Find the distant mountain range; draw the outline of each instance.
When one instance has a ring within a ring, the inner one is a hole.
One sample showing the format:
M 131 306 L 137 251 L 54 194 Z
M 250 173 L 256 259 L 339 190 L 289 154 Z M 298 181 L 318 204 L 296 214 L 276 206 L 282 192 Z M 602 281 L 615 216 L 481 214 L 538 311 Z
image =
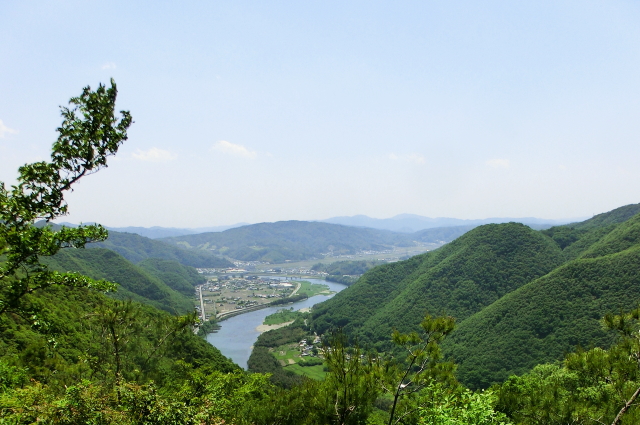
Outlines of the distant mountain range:
M 107 227 L 107 229 L 123 233 L 133 233 L 153 239 L 203 233 L 212 232 L 221 232 L 229 229 L 247 225 L 250 223 L 236 223 L 238 224 L 220 226 L 193 228 L 175 228 L 171 227 L 169 228 L 154 226 L 149 228 L 141 227 Z
M 339 225 L 328 223 L 300 221 L 283 221 L 283 222 L 255 224 L 227 230 L 223 232 L 213 232 L 162 239 L 161 241 L 188 248 L 194 248 L 196 252 L 205 252 L 245 261 L 263 261 L 278 263 L 287 260 L 303 260 L 320 257 L 329 253 L 335 255 L 354 254 L 360 251 L 381 251 L 391 249 L 395 246 L 416 246 L 412 235 L 384 230 Z
M 188 228 L 160 227 L 161 226 L 145 227 L 132 226 L 126 227 L 115 227 L 103 226 L 108 230 L 123 233 L 128 233 L 137 234 L 152 239 L 156 239 L 186 235 L 196 234 L 210 232 L 219 232 L 233 228 L 244 226 L 250 224 L 242 222 L 231 225 L 215 226 L 210 227 Z M 77 227 L 77 224 L 66 222 L 60 222 L 55 224 L 70 227 Z M 97 224 L 92 222 L 86 222 L 85 225 L 92 224 Z
M 586 220 L 586 218 L 564 219 L 543 219 L 532 217 L 517 218 L 499 217 L 480 219 L 462 219 L 442 217 L 434 218 L 411 214 L 401 214 L 390 218 L 384 219 L 371 218 L 365 215 L 345 216 L 329 218 L 330 219 L 320 220 L 322 222 L 360 227 L 365 227 L 388 230 L 399 232 L 411 233 L 426 229 L 461 226 L 477 226 L 487 224 L 498 224 L 512 222 L 516 222 L 525 224 L 535 229 L 541 229 L 564 224 Z
M 308 220 L 312 222 L 320 222 L 357 227 L 362 227 L 406 233 L 412 233 L 427 229 L 456 227 L 463 226 L 471 228 L 486 224 L 496 224 L 512 222 L 522 223 L 535 229 L 540 230 L 559 225 L 586 220 L 587 217 L 568 219 L 544 219 L 532 217 L 517 218 L 499 217 L 480 219 L 461 219 L 445 217 L 432 218 L 413 214 L 401 214 L 390 218 L 382 219 L 373 218 L 365 215 L 345 216 L 334 217 L 323 220 Z M 132 233 L 153 239 L 168 238 L 205 233 L 220 232 L 231 229 L 251 225 L 250 223 L 241 222 L 231 225 L 191 228 L 159 227 L 161 226 L 145 227 L 132 226 L 126 227 L 111 227 L 105 226 L 107 229 L 123 233 Z M 75 224 L 63 222 L 58 224 L 75 228 Z

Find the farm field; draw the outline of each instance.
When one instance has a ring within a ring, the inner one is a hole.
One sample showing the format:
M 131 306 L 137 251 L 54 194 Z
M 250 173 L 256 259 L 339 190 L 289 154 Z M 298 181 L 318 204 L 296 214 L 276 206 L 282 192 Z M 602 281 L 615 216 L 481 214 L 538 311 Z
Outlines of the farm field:
M 312 356 L 301 356 L 300 348 L 298 343 L 291 343 L 275 348 L 272 352 L 274 356 L 284 368 L 297 374 L 306 376 L 310 378 L 319 380 L 323 379 L 326 373 L 323 369 L 324 365 L 303 366 L 299 364 L 303 360 L 318 359 L 318 357 Z
M 202 295 L 204 303 L 205 315 L 213 317 L 228 312 L 256 306 L 268 304 L 272 301 L 290 296 L 297 286 L 295 283 L 285 283 L 268 279 L 255 279 L 232 278 L 228 279 L 212 279 L 206 284 L 202 286 Z
M 266 305 L 276 300 L 281 300 L 293 295 L 305 294 L 309 297 L 320 294 L 328 294 L 332 293 L 327 285 L 311 283 L 307 281 L 282 281 L 270 279 L 244 278 L 229 278 L 225 279 L 211 278 L 208 283 L 202 286 L 202 294 L 206 317 L 214 317 L 229 312 L 262 305 Z
M 380 253 L 367 253 L 326 257 L 324 258 L 298 261 L 294 261 L 283 263 L 274 263 L 267 266 L 259 266 L 255 268 L 262 273 L 267 273 L 267 269 L 282 269 L 283 275 L 286 270 L 297 269 L 310 269 L 313 265 L 318 263 L 329 264 L 340 261 L 353 260 L 365 260 L 369 261 L 374 260 L 386 261 L 391 262 L 398 261 L 402 258 L 417 255 L 438 248 L 444 244 L 431 243 L 433 244 L 424 244 L 424 246 L 400 247 L 388 252 Z M 289 274 L 295 277 L 298 273 Z

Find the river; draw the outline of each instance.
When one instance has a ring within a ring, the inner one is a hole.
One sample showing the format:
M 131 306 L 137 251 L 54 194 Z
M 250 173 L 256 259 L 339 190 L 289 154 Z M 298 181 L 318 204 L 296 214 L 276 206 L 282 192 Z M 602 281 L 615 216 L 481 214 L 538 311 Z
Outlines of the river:
M 266 308 L 246 313 L 241 314 L 219 322 L 221 328 L 216 332 L 207 335 L 207 341 L 219 349 L 223 355 L 230 358 L 237 364 L 246 370 L 247 364 L 252 348 L 260 333 L 256 329 L 257 326 L 262 325 L 265 317 L 276 312 L 281 309 L 293 307 L 294 310 L 311 307 L 316 304 L 331 298 L 334 294 L 329 295 L 317 295 L 302 301 L 284 305 Z M 304 278 L 299 280 L 304 280 L 313 283 L 323 284 L 329 286 L 330 290 L 335 292 L 339 292 L 346 288 L 346 285 L 318 279 Z

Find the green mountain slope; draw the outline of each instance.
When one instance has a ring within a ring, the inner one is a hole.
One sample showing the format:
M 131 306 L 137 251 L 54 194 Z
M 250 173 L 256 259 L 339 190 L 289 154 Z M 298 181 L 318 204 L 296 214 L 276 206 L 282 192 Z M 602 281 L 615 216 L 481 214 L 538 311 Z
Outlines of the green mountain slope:
M 201 284 L 206 283 L 206 278 L 199 274 L 194 268 L 190 267 L 184 266 L 176 261 L 164 260 L 155 258 L 151 258 L 139 262 L 137 266 L 159 279 L 172 289 L 192 298 L 194 292 L 194 287 Z
M 19 367 L 27 367 L 28 377 L 58 388 L 75 385 L 83 379 L 89 379 L 97 383 L 111 382 L 114 378 L 115 357 L 113 343 L 106 334 L 109 325 L 114 323 L 110 318 L 110 312 L 117 311 L 116 301 L 100 293 L 82 288 L 52 287 L 35 295 L 28 295 L 29 301 L 37 309 L 38 326 L 33 326 L 31 322 L 12 314 L 0 316 L 0 360 Z M 122 375 L 127 379 L 140 380 L 152 379 L 159 385 L 167 384 L 177 379 L 185 373 L 185 364 L 175 362 L 179 360 L 194 366 L 226 372 L 240 370 L 217 349 L 193 333 L 190 327 L 171 332 L 176 323 L 176 318 L 167 313 L 142 304 L 132 303 L 125 312 L 121 309 L 117 317 L 131 317 L 131 322 L 115 322 L 121 337 L 119 351 Z
M 619 224 L 625 222 L 640 212 L 640 203 L 636 204 L 631 204 L 617 208 L 608 212 L 603 213 L 596 215 L 590 219 L 578 223 L 570 224 L 561 227 L 573 227 L 579 229 L 599 228 L 614 224 Z
M 602 330 L 599 320 L 607 313 L 616 313 L 636 307 L 640 299 L 640 215 L 636 215 L 613 230 L 586 250 L 582 256 L 563 265 L 547 275 L 529 283 L 460 323 L 458 328 L 444 345 L 448 354 L 452 355 L 459 364 L 459 378 L 470 387 L 482 387 L 506 379 L 510 374 L 526 372 L 537 364 L 562 358 L 563 354 L 574 349 L 578 345 L 588 347 L 593 345 L 606 347 L 610 342 L 611 335 Z
M 351 254 L 364 250 L 384 250 L 397 246 L 415 246 L 414 238 L 410 235 L 381 230 L 345 226 L 319 222 L 285 221 L 283 222 L 255 224 L 227 230 L 223 232 L 206 233 L 161 239 L 164 241 L 190 248 L 199 248 L 206 251 L 244 261 L 257 261 L 282 262 L 286 260 L 299 260 L 320 257 L 322 253 Z
M 599 320 L 605 314 L 635 307 L 640 300 L 640 222 L 640 204 L 622 207 L 583 222 L 536 231 L 515 223 L 478 227 L 438 250 L 405 261 L 377 267 L 364 274 L 354 285 L 313 309 L 313 328 L 320 332 L 342 326 L 349 335 L 367 344 L 372 343 L 379 349 L 387 349 L 390 332 L 395 328 L 405 332 L 416 328 L 425 313 L 443 313 L 457 317 L 458 327 L 443 345 L 445 352 L 459 364 L 459 378 L 467 385 L 478 388 L 503 380 L 511 374 L 525 372 L 537 364 L 557 360 L 577 346 L 608 346 L 611 336 L 601 329 Z
M 558 246 L 545 236 L 521 224 L 510 223 L 478 227 L 449 244 L 435 251 L 412 258 L 406 261 L 380 266 L 364 274 L 356 284 L 313 309 L 313 321 L 316 331 L 323 332 L 330 328 L 343 327 L 349 334 L 367 342 L 386 344 L 394 327 L 404 332 L 415 329 L 426 312 L 437 313 L 444 312 L 461 320 L 477 312 L 509 292 L 550 271 L 562 263 L 562 253 Z
M 194 310 L 194 304 L 192 300 L 193 294 L 193 286 L 189 294 L 184 294 L 173 289 L 160 278 L 154 276 L 157 272 L 150 273 L 143 268 L 135 265 L 114 251 L 102 248 L 93 249 L 68 249 L 62 250 L 55 256 L 43 259 L 44 263 L 59 271 L 72 271 L 81 273 L 95 279 L 105 279 L 119 284 L 118 291 L 111 295 L 116 298 L 123 299 L 130 298 L 136 301 L 148 304 L 166 311 L 183 314 Z
M 187 266 L 208 268 L 227 267 L 233 267 L 232 263 L 209 252 L 197 250 L 184 249 L 172 244 L 130 233 L 122 233 L 113 231 L 109 231 L 109 237 L 106 241 L 87 245 L 87 248 L 106 248 L 117 252 L 131 262 L 136 263 L 148 258 L 156 258 L 175 261 Z
M 640 212 L 640 204 L 633 204 L 620 207 L 606 213 L 599 214 L 583 222 L 553 227 L 542 232 L 551 238 L 564 250 L 566 260 L 576 259 L 583 252 L 614 229 L 621 223 L 626 221 Z

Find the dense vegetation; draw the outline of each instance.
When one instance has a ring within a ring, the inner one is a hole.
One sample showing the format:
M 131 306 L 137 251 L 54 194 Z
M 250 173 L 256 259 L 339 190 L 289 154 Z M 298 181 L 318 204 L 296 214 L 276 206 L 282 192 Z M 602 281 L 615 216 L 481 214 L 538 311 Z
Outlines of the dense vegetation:
M 194 268 L 182 265 L 176 261 L 166 260 L 155 258 L 149 258 L 137 264 L 138 267 L 143 269 L 163 282 L 172 289 L 188 297 L 192 297 L 194 293 L 194 287 L 206 283 L 207 279 L 197 272 Z
M 315 271 L 328 273 L 328 274 L 333 276 L 352 275 L 361 275 L 370 269 L 386 262 L 380 261 L 368 261 L 363 260 L 359 261 L 339 261 L 328 264 L 318 263 L 312 266 L 311 270 Z
M 457 318 L 459 327 L 444 344 L 444 352 L 459 364 L 458 378 L 471 388 L 484 388 L 515 373 L 524 373 L 538 364 L 561 359 L 563 355 L 581 345 L 607 347 L 612 343 L 611 335 L 602 330 L 598 321 L 606 313 L 630 309 L 640 301 L 639 271 L 640 225 L 640 205 L 629 205 L 586 221 L 537 232 L 517 224 L 489 225 L 477 228 L 439 250 L 398 263 L 381 266 L 366 273 L 356 284 L 313 310 L 313 327 L 319 332 L 342 326 L 351 337 L 381 349 L 388 349 L 388 336 L 394 328 L 406 331 L 414 329 L 424 311 L 448 313 Z
M 110 231 L 108 239 L 101 242 L 89 245 L 88 248 L 95 247 L 106 248 L 118 253 L 130 261 L 136 263 L 149 258 L 153 258 L 176 261 L 186 266 L 206 268 L 220 268 L 233 267 L 232 263 L 225 259 L 206 251 L 184 249 L 178 246 L 161 241 L 148 238 L 132 233 L 122 233 Z
M 340 261 L 328 264 L 318 263 L 312 266 L 311 270 L 328 273 L 328 275 L 324 277 L 325 280 L 343 284 L 348 286 L 356 282 L 359 277 L 368 270 L 378 265 L 387 263 L 383 261 L 363 261 Z
M 624 207 L 586 222 L 541 233 L 515 223 L 479 227 L 439 251 L 369 270 L 359 282 L 310 315 L 299 313 L 292 325 L 260 335 L 249 368 L 271 373 L 245 373 L 194 333 L 195 314 L 177 316 L 125 298 L 138 298 L 166 309 L 179 308 L 180 298 L 202 279 L 192 270 L 168 260 L 148 260 L 138 267 L 109 249 L 80 250 L 89 242 L 106 240 L 107 232 L 99 225 L 67 229 L 33 225 L 40 219 L 50 221 L 67 213 L 63 195 L 82 177 L 99 170 L 125 139 L 131 116 L 123 110 L 119 119 L 113 114 L 117 90 L 112 80 L 111 88 L 86 89 L 62 111 L 64 119 L 50 160 L 20 167 L 18 183 L 8 190 L 0 183 L 0 422 L 15 424 L 331 424 L 508 425 L 609 423 L 613 425 L 638 423 L 640 413 L 636 401 L 640 395 L 640 308 L 630 309 L 640 296 L 640 215 L 631 214 L 636 206 Z M 322 359 L 309 360 L 304 368 L 323 360 L 326 373 L 321 381 L 305 379 L 285 371 L 269 350 L 312 337 L 313 329 L 323 330 Z M 442 347 L 460 358 L 460 376 L 475 387 L 506 379 L 485 392 L 472 392 L 455 380 L 456 365 L 444 359 Z M 370 347 L 396 347 L 383 352 L 350 343 L 341 326 Z M 457 331 L 454 316 L 420 314 L 424 310 L 445 309 L 462 320 Z M 582 341 L 607 347 L 579 348 L 561 360 L 561 354 Z M 599 320 L 602 310 L 629 310 Z M 120 282 L 115 300 L 102 292 L 117 289 L 110 279 Z M 395 327 L 387 344 L 379 336 Z M 533 367 L 540 358 L 559 361 Z M 534 368 L 523 376 L 506 375 Z
M 300 313 L 297 313 L 297 319 L 290 325 L 282 328 L 271 330 L 261 334 L 254 345 L 254 348 L 248 361 L 248 370 L 252 372 L 267 373 L 271 374 L 270 380 L 275 384 L 285 388 L 290 388 L 303 382 L 303 378 L 290 371 L 285 370 L 282 366 L 269 350 L 288 343 L 295 343 L 309 336 L 309 329 Z
M 1 358 L 20 368 L 28 368 L 28 376 L 44 384 L 55 386 L 71 385 L 83 379 L 90 379 L 95 382 L 113 382 L 119 373 L 123 379 L 141 382 L 152 379 L 159 385 L 176 378 L 173 374 L 179 374 L 181 367 L 176 361 L 180 360 L 196 367 L 209 367 L 215 370 L 232 371 L 238 368 L 221 354 L 218 350 L 194 335 L 191 329 L 192 318 L 186 317 L 175 317 L 152 307 L 129 301 L 113 300 L 99 293 L 80 288 L 72 289 L 53 288 L 36 296 L 31 296 L 29 302 L 38 307 L 37 325 L 15 314 L 0 316 L 0 346 Z
M 376 251 L 388 250 L 397 247 L 414 246 L 418 243 L 437 243 L 450 241 L 467 231 L 469 227 L 459 227 L 439 229 L 430 229 L 412 234 L 400 233 L 384 230 L 353 227 L 319 222 L 285 221 L 283 222 L 254 224 L 231 229 L 221 232 L 213 232 L 162 239 L 162 241 L 173 243 L 183 247 L 194 248 L 244 261 L 264 261 L 279 263 L 288 260 L 302 260 L 322 257 L 322 254 L 354 254 L 359 251 L 371 250 Z
M 452 353 L 459 364 L 460 379 L 473 387 L 481 387 L 504 380 L 513 373 L 520 374 L 533 368 L 536 364 L 561 359 L 564 354 L 578 346 L 588 347 L 593 346 L 608 347 L 611 343 L 611 336 L 600 327 L 599 319 L 607 313 L 628 310 L 636 306 L 640 298 L 640 215 L 636 215 L 586 250 L 578 259 L 570 261 L 545 276 L 531 282 L 461 323 L 458 329 L 446 346 L 447 352 Z
M 187 269 L 178 264 L 169 264 L 174 272 L 163 272 L 151 265 L 159 267 L 168 265 L 160 260 L 146 263 L 146 267 L 141 267 L 128 261 L 116 252 L 101 248 L 94 249 L 69 249 L 61 251 L 54 256 L 48 258 L 43 262 L 53 269 L 64 272 L 69 271 L 78 272 L 95 279 L 102 279 L 119 284 L 119 289 L 111 295 L 120 299 L 129 299 L 148 304 L 167 311 L 182 314 L 194 311 L 194 289 L 192 285 L 188 294 L 180 284 L 186 284 L 183 280 L 175 279 L 176 275 L 183 277 L 180 273 L 189 276 Z M 197 280 L 186 281 L 196 283 Z M 177 290 L 170 286 L 176 285 Z
M 352 254 L 364 250 L 380 251 L 397 246 L 413 245 L 412 241 L 404 235 L 388 231 L 350 227 L 318 222 L 287 221 L 283 222 L 255 224 L 227 230 L 223 232 L 216 232 L 162 239 L 164 241 L 171 242 L 188 247 L 197 248 L 243 261 L 255 261 L 284 262 L 284 260 L 300 260 L 317 257 L 330 252 L 337 254 Z
M 325 333 L 329 328 L 343 327 L 348 334 L 364 342 L 385 344 L 394 327 L 404 332 L 413 329 L 427 311 L 448 313 L 460 320 L 473 314 L 535 277 L 542 276 L 560 264 L 560 250 L 551 240 L 521 224 L 512 223 L 501 225 L 489 225 L 478 227 L 455 241 L 435 251 L 412 258 L 406 261 L 380 266 L 363 275 L 359 282 L 313 310 L 313 324 L 318 333 Z

